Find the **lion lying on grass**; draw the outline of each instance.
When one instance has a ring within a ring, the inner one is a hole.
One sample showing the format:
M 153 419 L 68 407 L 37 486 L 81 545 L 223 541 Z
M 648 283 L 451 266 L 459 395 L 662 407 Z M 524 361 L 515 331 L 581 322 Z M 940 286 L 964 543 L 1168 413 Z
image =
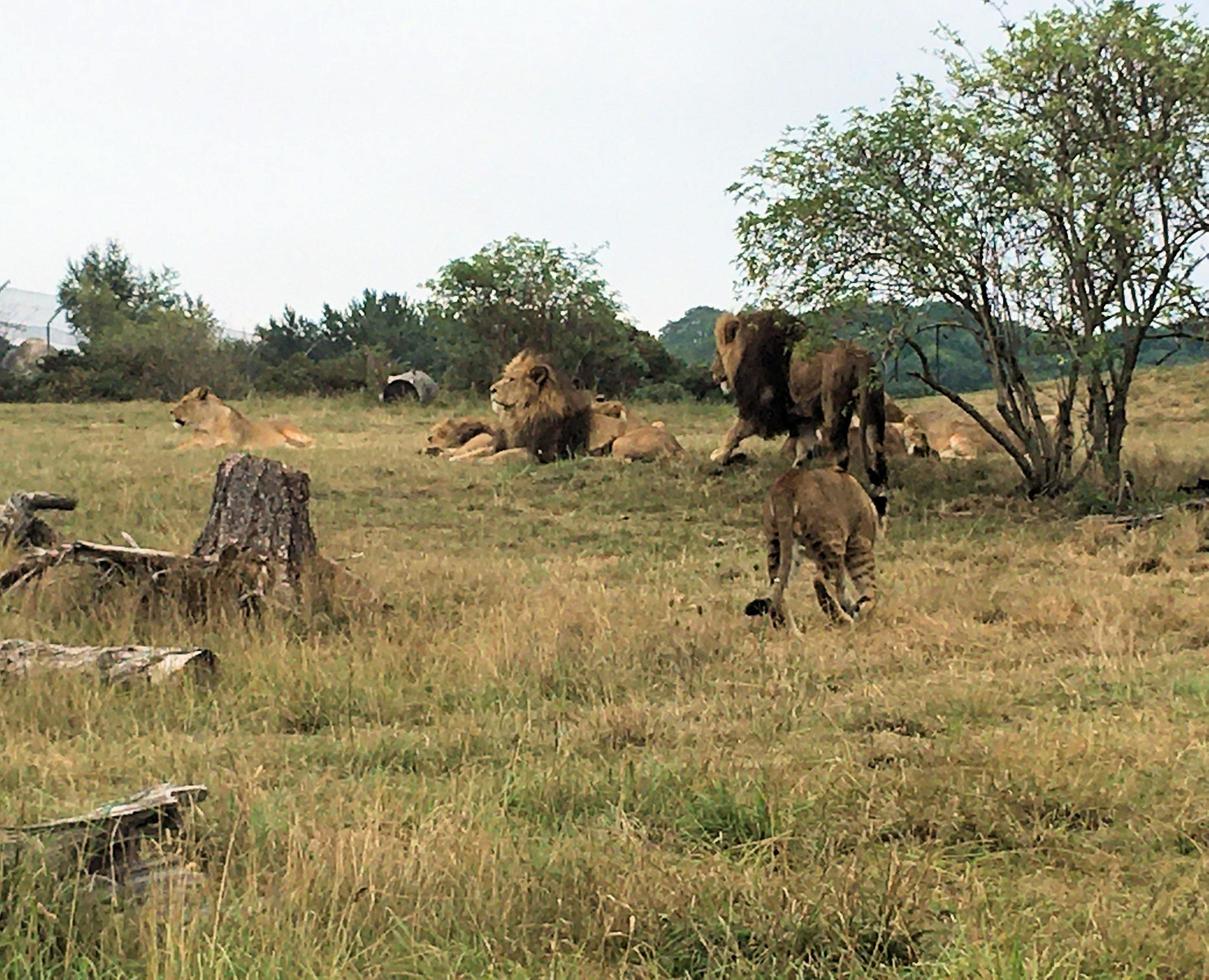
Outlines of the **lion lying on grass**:
M 941 410 L 926 410 L 906 415 L 902 430 L 908 453 L 919 456 L 937 456 L 944 460 L 956 459 L 967 460 L 1004 452 L 1004 448 L 971 417 Z M 1056 436 L 1057 417 L 1053 415 L 1042 415 L 1041 419 L 1052 439 Z M 1019 439 L 1009 431 L 1006 437 L 1018 448 L 1022 448 Z
M 431 429 L 427 437 L 427 445 L 423 453 L 430 455 L 451 455 L 493 444 L 496 434 L 496 428 L 484 420 L 471 417 L 450 417 L 437 422 Z
M 448 456 L 453 461 L 484 460 L 492 462 L 548 462 L 581 454 L 598 456 L 609 454 L 628 460 L 658 458 L 676 454 L 680 446 L 663 427 L 638 426 L 620 402 L 596 402 L 590 393 L 575 387 L 549 359 L 530 350 L 523 350 L 508 364 L 490 390 L 492 407 L 499 420 L 490 441 L 480 432 Z M 613 450 L 619 440 L 622 447 Z
M 175 426 L 194 430 L 191 436 L 176 448 L 231 446 L 240 449 L 265 449 L 283 445 L 299 448 L 312 446 L 315 441 L 287 420 L 251 420 L 224 402 L 207 387 L 194 387 L 170 408 Z

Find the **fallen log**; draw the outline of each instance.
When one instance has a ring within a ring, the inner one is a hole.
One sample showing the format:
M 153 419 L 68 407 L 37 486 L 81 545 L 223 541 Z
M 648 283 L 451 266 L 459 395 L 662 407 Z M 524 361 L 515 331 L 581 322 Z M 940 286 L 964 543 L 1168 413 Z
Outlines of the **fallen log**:
M 47 523 L 37 516 L 37 511 L 54 510 L 74 510 L 77 504 L 76 498 L 44 492 L 19 492 L 11 495 L 0 511 L 0 547 L 10 545 L 20 549 L 50 547 L 57 542 L 57 534 Z
M 198 784 L 178 785 L 162 783 L 80 815 L 24 825 L 0 827 L 0 844 L 19 847 L 24 840 L 36 838 L 60 845 L 59 873 L 77 871 L 85 876 L 89 888 L 105 888 L 124 896 L 139 896 L 157 883 L 187 887 L 199 883 L 203 877 L 186 861 L 180 846 L 187 814 L 208 795 L 206 786 Z
M 1187 511 L 1200 511 L 1209 509 L 1209 497 L 1203 497 L 1192 500 L 1184 501 L 1156 511 L 1143 514 L 1128 514 L 1110 518 L 1105 522 L 1108 526 L 1117 527 L 1127 530 L 1132 530 L 1152 524 L 1164 519 L 1173 513 Z
M 95 671 L 103 684 L 126 685 L 140 682 L 158 684 L 185 672 L 198 679 L 210 679 L 217 671 L 217 657 L 207 648 L 158 648 L 143 646 L 69 646 L 16 639 L 0 639 L 0 682 L 24 678 L 36 673 L 51 671 Z
M 162 574 L 190 563 L 191 559 L 171 552 L 125 546 L 108 545 L 79 540 L 54 548 L 36 548 L 24 559 L 0 574 L 0 593 L 37 579 L 48 570 L 62 564 L 85 564 L 94 566 L 100 573 L 112 572 L 142 575 L 153 579 Z M 214 563 L 215 558 L 199 560 Z

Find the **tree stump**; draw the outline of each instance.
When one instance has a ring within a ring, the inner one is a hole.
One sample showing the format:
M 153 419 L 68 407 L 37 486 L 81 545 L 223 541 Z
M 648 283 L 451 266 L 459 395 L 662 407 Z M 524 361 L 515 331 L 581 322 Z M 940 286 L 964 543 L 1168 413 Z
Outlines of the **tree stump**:
M 0 594 L 40 582 L 46 573 L 62 565 L 91 566 L 99 583 L 142 586 L 144 603 L 171 601 L 194 615 L 233 605 L 242 612 L 257 611 L 266 598 L 283 606 L 298 607 L 304 598 L 326 596 L 337 582 L 357 584 L 339 565 L 320 557 L 309 517 L 309 475 L 273 460 L 238 454 L 229 456 L 219 464 L 208 520 L 189 555 L 127 545 L 112 545 L 79 540 L 54 547 L 29 547 L 29 553 L 12 567 L 0 571 Z
M 318 554 L 316 539 L 309 520 L 309 477 L 306 472 L 290 468 L 275 460 L 234 453 L 219 464 L 208 520 L 192 550 L 193 557 L 227 562 L 237 557 L 250 558 L 263 566 L 267 581 L 262 580 L 261 586 L 290 598 L 295 595 L 309 566 Z

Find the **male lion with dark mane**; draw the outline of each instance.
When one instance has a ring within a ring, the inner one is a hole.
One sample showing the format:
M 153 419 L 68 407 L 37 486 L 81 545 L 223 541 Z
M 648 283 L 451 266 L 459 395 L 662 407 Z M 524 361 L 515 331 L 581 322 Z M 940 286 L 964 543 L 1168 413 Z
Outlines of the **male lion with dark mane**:
M 500 462 L 512 460 L 544 463 L 588 451 L 594 422 L 598 419 L 619 426 L 624 425 L 619 420 L 592 412 L 592 397 L 588 392 L 575 388 L 547 358 L 527 349 L 514 356 L 490 390 L 492 408 L 500 420 L 491 445 L 452 457 L 465 460 L 484 458 Z
M 490 390 L 492 408 L 500 420 L 491 440 L 479 434 L 449 456 L 452 461 L 477 460 L 496 462 L 518 461 L 543 463 L 580 454 L 599 456 L 610 454 L 626 461 L 663 458 L 677 455 L 681 450 L 674 437 L 660 425 L 645 426 L 628 412 L 622 403 L 597 401 L 591 393 L 572 384 L 548 358 L 526 348 L 510 361 Z
M 766 310 L 737 314 L 723 313 L 715 323 L 716 353 L 712 369 L 714 377 L 735 395 L 739 415 L 710 459 L 726 464 L 742 440 L 754 434 L 766 438 L 785 433 L 790 437 L 795 465 L 800 465 L 820 440 L 828 449 L 836 466 L 846 471 L 849 457 L 849 428 L 854 416 L 858 417 L 868 476 L 875 488 L 886 484 L 885 451 L 886 398 L 871 355 L 856 345 L 842 340 L 809 358 L 790 362 L 798 320 L 780 311 Z
M 170 408 L 175 426 L 182 428 L 193 428 L 193 435 L 176 448 L 231 446 L 241 449 L 264 449 L 284 445 L 299 448 L 309 447 L 315 441 L 287 420 L 251 420 L 224 402 L 207 387 L 194 387 Z

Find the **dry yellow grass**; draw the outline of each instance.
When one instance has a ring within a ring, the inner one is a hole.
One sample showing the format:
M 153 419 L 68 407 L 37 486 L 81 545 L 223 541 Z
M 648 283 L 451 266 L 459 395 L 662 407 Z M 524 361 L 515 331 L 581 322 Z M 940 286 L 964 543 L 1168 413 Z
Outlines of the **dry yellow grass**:
M 97 906 L 41 873 L 36 860 L 0 865 L 0 976 L 730 976 L 1191 976 L 1205 973 L 1209 830 L 1209 680 L 1204 528 L 1190 516 L 1118 537 L 1072 519 L 1074 503 L 1029 503 L 1015 496 L 1006 461 L 899 463 L 890 532 L 880 549 L 882 598 L 872 618 L 852 629 L 827 629 L 807 587 L 789 593 L 805 637 L 782 636 L 740 615 L 745 601 L 764 590 L 758 504 L 780 465 L 773 443 L 751 445 L 759 462 L 710 477 L 701 464 L 729 420 L 727 407 L 639 408 L 680 434 L 691 460 L 657 467 L 584 460 L 527 470 L 461 467 L 418 455 L 428 423 L 449 408 L 388 411 L 364 401 L 290 401 L 251 405 L 257 417 L 285 413 L 318 439 L 317 449 L 277 454 L 312 473 L 312 519 L 326 555 L 365 554 L 351 566 L 393 602 L 394 610 L 339 620 L 271 620 L 254 629 L 139 617 L 132 601 L 93 606 L 61 587 L 0 606 L 0 635 L 75 641 L 202 642 L 223 658 L 216 688 L 116 691 L 61 677 L 0 689 L 0 824 L 60 815 L 168 778 L 210 785 L 190 847 L 209 884 L 183 908 Z M 0 488 L 77 492 L 81 509 L 53 519 L 66 534 L 116 541 L 125 529 L 146 546 L 186 549 L 203 522 L 220 450 L 177 453 L 164 405 L 1 406 Z M 1197 397 L 1205 372 L 1184 368 L 1140 379 L 1131 445 L 1136 468 L 1163 490 L 1197 468 L 1209 423 Z

